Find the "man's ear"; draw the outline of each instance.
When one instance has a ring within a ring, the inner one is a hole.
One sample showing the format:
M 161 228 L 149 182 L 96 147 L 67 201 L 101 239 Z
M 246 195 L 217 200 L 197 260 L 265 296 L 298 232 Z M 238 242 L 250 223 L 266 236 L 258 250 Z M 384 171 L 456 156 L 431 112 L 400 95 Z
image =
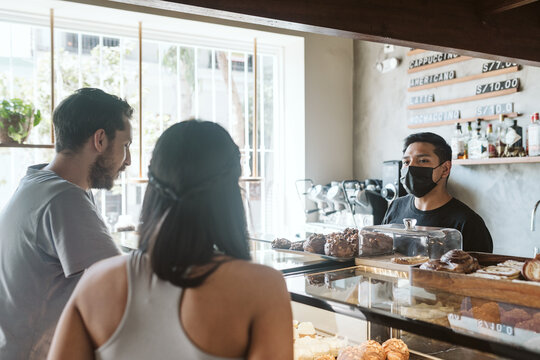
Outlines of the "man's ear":
M 102 153 L 107 149 L 108 143 L 108 139 L 107 137 L 104 129 L 98 129 L 94 134 L 92 138 L 94 147 L 95 149 L 98 153 Z
M 450 174 L 451 169 L 452 165 L 452 162 L 449 160 L 442 164 L 443 170 L 442 176 L 444 177 L 448 177 Z

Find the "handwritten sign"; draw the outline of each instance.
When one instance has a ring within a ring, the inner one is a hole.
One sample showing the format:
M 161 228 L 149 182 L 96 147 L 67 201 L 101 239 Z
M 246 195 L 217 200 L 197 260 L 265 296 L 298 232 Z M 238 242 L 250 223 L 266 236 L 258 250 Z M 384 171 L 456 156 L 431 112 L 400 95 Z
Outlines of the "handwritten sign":
M 476 95 L 492 92 L 497 91 L 505 90 L 513 88 L 518 88 L 519 86 L 519 80 L 520 79 L 516 78 L 514 79 L 510 79 L 503 81 L 486 84 L 476 86 Z
M 409 69 L 411 69 L 422 66 L 430 64 L 432 64 L 459 57 L 460 55 L 455 54 L 443 53 L 439 53 L 433 55 L 413 60 L 409 63 Z
M 435 99 L 434 94 L 427 94 L 429 95 L 415 96 L 411 97 L 410 100 L 410 105 L 421 104 L 425 103 L 434 102 Z
M 482 69 L 482 73 L 508 68 L 510 67 L 517 66 L 517 65 L 518 64 L 509 62 L 493 61 L 495 62 L 491 62 L 483 64 Z
M 456 72 L 454 71 L 449 71 L 447 72 L 441 73 L 422 77 L 411 79 L 409 83 L 409 87 L 413 87 L 425 85 L 438 82 L 450 80 L 455 78 Z
M 416 115 L 411 118 L 409 122 L 412 124 L 427 123 L 460 119 L 460 110 L 451 110 L 449 111 L 433 113 L 428 114 Z
M 511 113 L 513 112 L 514 104 L 512 103 L 505 103 L 501 104 L 497 104 L 482 106 L 478 106 L 476 109 L 476 116 L 487 116 L 494 115 Z

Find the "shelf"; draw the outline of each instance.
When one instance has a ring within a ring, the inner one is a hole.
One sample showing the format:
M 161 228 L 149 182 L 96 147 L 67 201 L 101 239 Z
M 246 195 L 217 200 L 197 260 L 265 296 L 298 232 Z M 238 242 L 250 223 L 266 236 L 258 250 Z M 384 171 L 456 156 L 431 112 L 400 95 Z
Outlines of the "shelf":
M 419 49 L 413 49 L 411 50 L 405 55 L 410 56 L 411 56 L 419 54 L 425 52 L 427 52 L 427 50 Z
M 410 87 L 406 90 L 409 92 L 421 91 L 422 90 L 439 87 L 451 85 L 458 83 L 466 82 L 484 78 L 492 77 L 500 75 L 519 71 L 519 66 L 515 66 L 503 69 L 486 72 L 484 73 L 467 76 L 444 81 L 436 82 L 420 86 Z
M 452 64 L 472 59 L 472 57 L 466 56 L 459 56 L 459 57 L 442 61 L 440 62 L 435 63 L 417 67 L 416 68 L 408 69 L 407 71 L 409 74 L 418 72 L 435 68 L 441 67 Z
M 411 105 L 407 106 L 407 109 L 412 110 L 428 108 L 446 105 L 466 102 L 475 101 L 483 99 L 495 97 L 508 95 L 517 92 L 519 88 L 511 88 L 503 90 L 490 92 L 482 94 L 459 98 L 444 100 L 433 102 Z
M 474 165 L 485 165 L 502 164 L 525 163 L 540 163 L 540 156 L 535 156 L 533 157 L 515 157 L 499 158 L 477 159 L 466 159 L 452 160 L 452 165 L 461 165 L 465 166 Z
M 515 118 L 522 115 L 518 113 L 514 112 L 512 113 L 507 113 L 485 116 L 481 117 L 479 116 L 450 120 L 417 124 L 412 124 L 408 125 L 408 129 L 428 128 L 433 127 L 449 125 L 460 123 L 474 122 L 478 119 L 485 121 L 497 120 L 499 117 L 499 115 L 503 115 L 507 118 Z
M 265 179 L 261 177 L 245 177 L 239 179 L 239 182 L 261 182 Z M 148 178 L 129 178 L 128 181 L 130 183 L 141 184 L 148 183 Z
M 8 144 L 0 143 L 0 148 L 33 148 L 50 149 L 54 149 L 55 145 L 51 144 L 22 144 L 14 143 Z

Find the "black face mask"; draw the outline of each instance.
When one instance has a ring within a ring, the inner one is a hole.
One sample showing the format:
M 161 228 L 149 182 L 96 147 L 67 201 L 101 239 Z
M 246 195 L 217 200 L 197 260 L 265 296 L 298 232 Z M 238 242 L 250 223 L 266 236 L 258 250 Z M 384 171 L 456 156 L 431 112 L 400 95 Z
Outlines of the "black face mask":
M 418 198 L 423 197 L 436 187 L 440 179 L 436 182 L 433 181 L 433 171 L 442 165 L 442 163 L 435 168 L 427 167 L 409 166 L 405 168 L 400 180 L 402 184 L 408 193 L 413 195 Z

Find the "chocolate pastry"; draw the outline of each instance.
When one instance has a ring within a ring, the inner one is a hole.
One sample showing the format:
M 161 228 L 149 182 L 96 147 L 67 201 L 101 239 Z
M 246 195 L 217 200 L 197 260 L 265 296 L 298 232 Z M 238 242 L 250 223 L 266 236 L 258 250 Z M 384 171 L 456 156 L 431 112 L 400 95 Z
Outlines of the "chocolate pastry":
M 430 261 L 423 263 L 420 267 L 420 269 L 438 271 L 453 271 L 454 267 L 449 264 L 449 263 L 441 261 L 442 260 L 430 260 Z
M 359 255 L 380 255 L 390 253 L 393 251 L 393 238 L 389 236 L 382 233 L 368 231 L 363 229 L 360 233 L 361 240 L 359 246 Z
M 309 238 L 304 242 L 303 247 L 304 251 L 314 253 L 320 254 L 324 254 L 325 253 L 324 248 L 325 242 L 326 244 L 326 238 L 324 235 L 320 234 L 313 234 L 309 236 Z
M 401 339 L 392 338 L 385 341 L 382 345 L 383 349 L 385 353 L 386 360 L 409 360 L 409 350 L 407 346 Z
M 326 255 L 338 257 L 352 257 L 356 254 L 355 250 L 355 246 L 345 237 L 343 233 L 333 233 L 328 235 L 326 243 L 324 247 L 324 251 Z
M 289 239 L 281 238 L 277 238 L 272 241 L 272 248 L 285 249 L 289 249 L 291 246 L 291 241 L 287 240 Z
M 453 272 L 466 273 L 466 274 L 471 273 L 479 269 L 478 260 L 462 250 L 455 249 L 449 251 L 440 257 L 441 262 L 445 262 L 452 266 L 453 266 Z
M 530 281 L 540 282 L 540 260 L 535 258 L 535 259 L 526 260 L 521 271 L 521 272 L 524 278 Z
M 290 247 L 290 250 L 301 251 L 305 250 L 303 249 L 304 241 L 296 241 L 298 242 L 293 242 Z
M 430 259 L 426 256 L 418 255 L 417 256 L 403 257 L 395 257 L 391 258 L 391 263 L 410 265 L 414 265 L 424 263 L 428 261 Z
M 359 240 L 359 236 L 358 229 L 354 228 L 346 228 L 343 233 L 348 242 L 353 248 L 355 255 L 358 250 Z

